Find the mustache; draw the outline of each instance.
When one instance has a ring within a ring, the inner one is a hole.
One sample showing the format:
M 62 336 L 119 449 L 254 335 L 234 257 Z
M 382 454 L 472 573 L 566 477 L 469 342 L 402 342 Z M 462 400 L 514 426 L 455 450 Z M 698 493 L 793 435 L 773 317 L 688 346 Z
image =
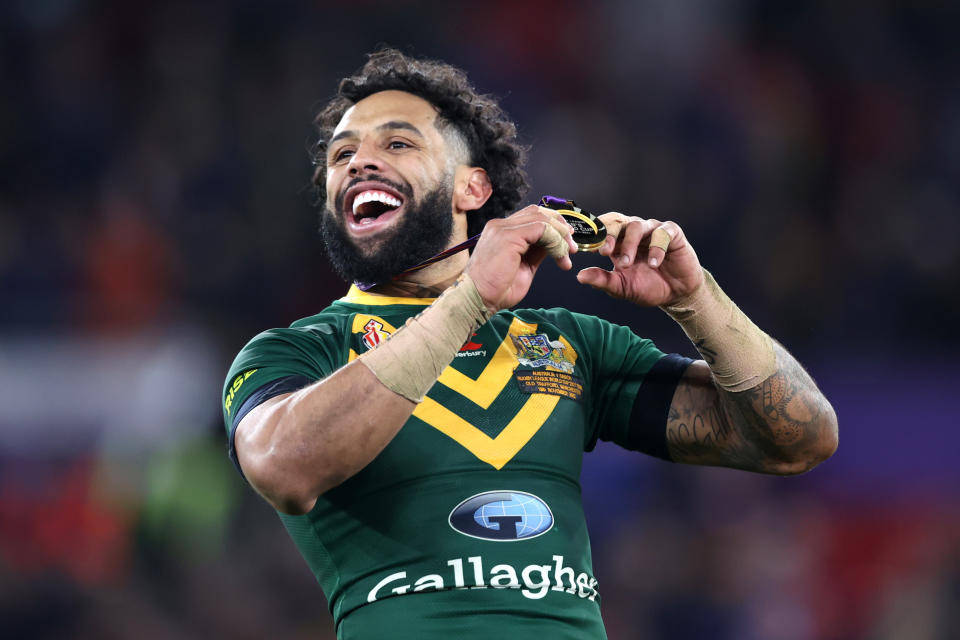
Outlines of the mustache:
M 359 183 L 364 182 L 378 182 L 388 186 L 404 195 L 405 199 L 411 199 L 413 195 L 412 187 L 407 183 L 402 183 L 396 182 L 378 174 L 368 174 L 363 176 L 358 176 L 350 180 L 338 194 L 335 200 L 335 211 L 342 211 L 344 203 L 345 194 L 350 188 Z

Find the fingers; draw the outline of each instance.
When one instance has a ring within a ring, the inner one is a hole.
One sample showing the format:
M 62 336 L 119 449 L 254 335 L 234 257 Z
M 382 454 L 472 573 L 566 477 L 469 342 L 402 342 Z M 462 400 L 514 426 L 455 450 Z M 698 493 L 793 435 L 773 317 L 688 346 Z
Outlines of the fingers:
M 537 207 L 539 213 L 547 216 L 550 224 L 557 232 L 562 240 L 562 244 L 566 247 L 563 252 L 563 256 L 577 252 L 577 247 L 572 238 L 573 227 L 565 221 L 559 213 L 553 210 L 542 207 Z M 562 257 L 551 253 L 555 258 Z
M 620 212 L 608 212 L 597 217 L 604 225 L 607 231 L 607 236 L 603 244 L 597 252 L 602 255 L 610 256 L 613 252 L 622 227 L 631 219 Z
M 651 232 L 647 259 L 650 266 L 656 268 L 662 264 L 668 254 L 683 248 L 687 245 L 682 229 L 675 222 L 667 221 L 660 224 Z
M 589 267 L 580 271 L 577 275 L 577 279 L 580 283 L 605 290 L 611 290 L 618 277 L 611 271 L 607 271 L 598 267 Z
M 537 244 L 542 245 L 549 255 L 554 258 L 559 260 L 567 257 L 569 250 L 569 246 L 561 233 L 551 224 L 544 224 L 540 238 L 537 240 Z
M 620 242 L 620 256 L 615 265 L 621 267 L 627 267 L 633 264 L 638 249 L 647 234 L 655 221 L 641 219 L 637 218 L 625 225 L 622 232 Z
M 648 253 L 648 264 L 652 267 L 656 267 L 662 263 L 671 242 L 676 232 L 668 227 L 669 223 L 666 223 L 654 229 L 650 237 Z
M 569 254 L 577 251 L 577 247 L 572 238 L 572 227 L 555 211 L 542 207 L 531 205 L 510 216 L 502 221 L 503 228 L 520 232 L 523 240 L 530 245 L 539 245 L 564 269 L 572 268 L 572 263 L 569 258 Z
M 678 225 L 671 221 L 662 222 L 658 220 L 627 216 L 618 212 L 609 212 L 598 216 L 606 227 L 608 235 L 598 253 L 611 257 L 615 269 L 628 267 L 639 261 L 645 261 L 650 268 L 657 268 L 661 266 L 669 253 L 685 245 L 682 231 Z M 534 205 L 530 205 L 505 219 L 490 222 L 505 230 L 521 231 L 522 240 L 528 245 L 538 245 L 564 269 L 573 268 L 568 254 L 576 252 L 577 248 L 572 238 L 572 227 L 554 210 Z
M 469 259 L 466 270 L 473 280 L 481 297 L 489 308 L 503 309 L 513 306 L 525 296 L 540 265 L 547 255 L 551 255 L 561 269 L 568 270 L 573 267 L 568 253 L 576 250 L 571 237 L 572 229 L 559 215 L 532 205 L 508 217 L 490 220 L 486 225 Z
M 669 252 L 682 246 L 682 231 L 678 225 L 671 221 L 662 222 L 658 220 L 624 216 L 616 211 L 599 216 L 608 229 L 608 237 L 599 252 L 610 257 L 615 267 L 624 268 L 635 263 L 637 259 L 645 254 L 647 264 L 654 268 L 660 267 Z

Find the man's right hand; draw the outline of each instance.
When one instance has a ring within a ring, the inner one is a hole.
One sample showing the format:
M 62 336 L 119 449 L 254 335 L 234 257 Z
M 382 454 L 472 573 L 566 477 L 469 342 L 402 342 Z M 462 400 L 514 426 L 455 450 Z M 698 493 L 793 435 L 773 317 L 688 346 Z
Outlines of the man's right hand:
M 519 303 L 528 292 L 535 274 L 540 264 L 547 255 L 551 255 L 561 269 L 570 270 L 573 266 L 568 254 L 578 250 L 571 236 L 572 229 L 555 211 L 534 205 L 530 205 L 506 218 L 490 220 L 486 225 L 467 265 L 466 269 L 491 314 Z

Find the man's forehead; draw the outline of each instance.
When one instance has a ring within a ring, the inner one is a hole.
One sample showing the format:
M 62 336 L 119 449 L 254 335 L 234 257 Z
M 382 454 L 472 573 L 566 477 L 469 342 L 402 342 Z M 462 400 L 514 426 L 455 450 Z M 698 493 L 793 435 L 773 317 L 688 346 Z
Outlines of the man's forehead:
M 389 122 L 407 122 L 419 128 L 421 132 L 428 135 L 426 128 L 434 129 L 433 124 L 436 119 L 438 111 L 430 102 L 413 94 L 397 90 L 391 90 L 375 93 L 357 102 L 346 111 L 334 131 L 334 135 L 346 130 L 358 131 L 363 129 L 374 128 Z

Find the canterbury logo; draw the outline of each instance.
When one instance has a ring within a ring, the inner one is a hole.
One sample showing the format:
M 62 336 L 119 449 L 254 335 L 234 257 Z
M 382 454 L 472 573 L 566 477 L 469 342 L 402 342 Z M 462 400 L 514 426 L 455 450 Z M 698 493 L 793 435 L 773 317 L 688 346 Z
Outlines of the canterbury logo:
M 473 342 L 472 338 L 476 336 L 475 331 L 468 340 L 460 347 L 459 352 L 466 352 L 475 351 L 481 348 L 483 344 Z

